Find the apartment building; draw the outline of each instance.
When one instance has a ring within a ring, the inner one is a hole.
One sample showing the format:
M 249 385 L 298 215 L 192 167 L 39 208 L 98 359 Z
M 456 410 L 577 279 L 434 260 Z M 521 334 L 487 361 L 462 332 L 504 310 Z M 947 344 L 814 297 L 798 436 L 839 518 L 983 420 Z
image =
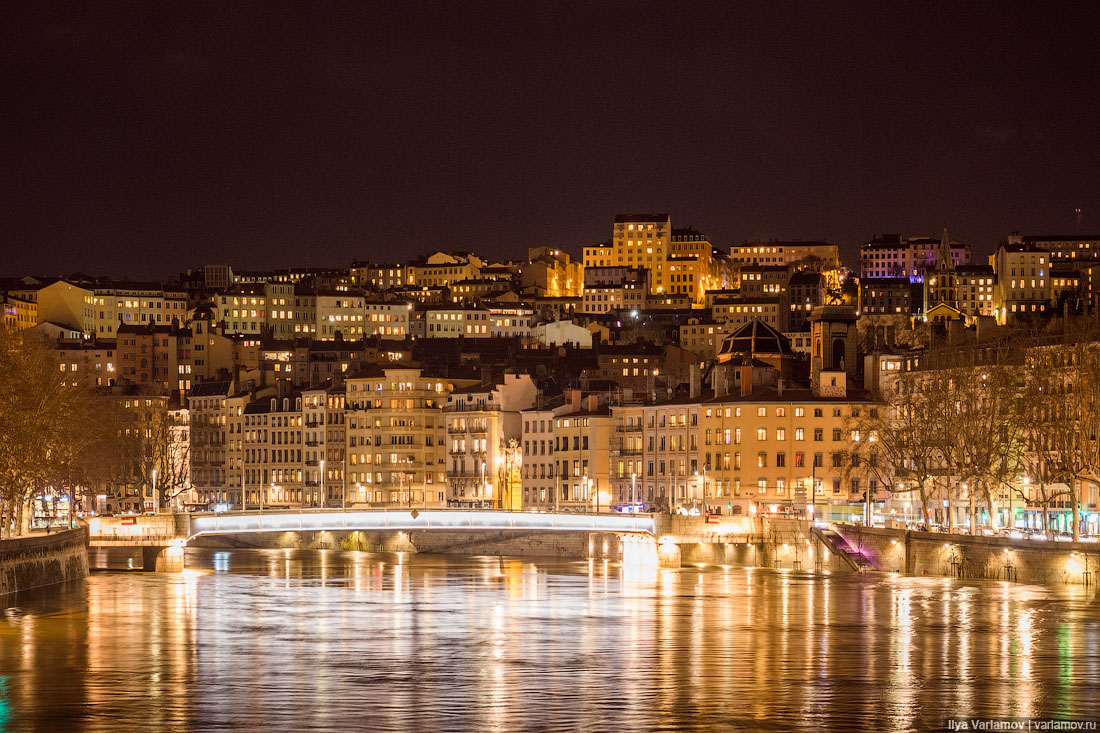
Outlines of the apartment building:
M 188 313 L 187 293 L 181 289 L 166 288 L 158 283 L 134 283 L 123 281 L 97 282 L 94 287 L 93 306 L 95 317 L 95 336 L 109 338 L 114 336 L 120 326 L 169 325 L 175 321 L 180 325 L 186 320 Z
M 760 320 L 779 331 L 788 330 L 789 314 L 784 300 L 774 295 L 759 295 L 755 296 L 739 296 L 717 300 L 711 308 L 712 319 L 723 324 L 727 332 L 735 330 L 739 327 L 754 320 Z
M 650 293 L 670 293 L 669 258 L 671 250 L 671 220 L 668 214 L 632 214 L 616 216 L 613 228 L 611 266 L 645 267 L 650 273 Z
M 349 340 L 359 340 L 364 334 L 364 297 L 360 294 L 344 291 L 321 290 L 314 293 L 316 319 L 315 330 L 311 330 L 311 334 L 319 340 L 331 340 L 339 338 Z
M 233 381 L 222 380 L 199 383 L 192 387 L 186 399 L 189 412 L 190 451 L 192 498 L 196 503 L 209 504 L 231 502 L 240 508 L 240 482 L 235 483 L 236 496 L 228 492 L 230 475 L 235 472 L 228 462 L 229 447 L 227 443 L 231 430 L 228 426 L 231 410 L 229 402 L 234 392 Z M 241 447 L 234 442 L 235 451 L 239 451 Z M 236 435 L 235 441 L 240 441 L 240 435 Z
M 519 286 L 524 293 L 542 297 L 581 297 L 583 289 L 584 263 L 572 260 L 569 254 L 559 249 L 544 246 L 528 249 L 528 261 L 519 267 Z
M 667 292 L 674 295 L 680 294 L 689 296 L 694 307 L 703 307 L 705 303 L 705 293 L 710 290 L 718 290 L 730 287 L 731 281 L 729 259 L 717 251 L 706 235 L 691 228 L 673 229 L 669 250 L 668 276 L 669 280 Z
M 702 317 L 699 318 L 689 318 L 684 324 L 679 327 L 679 343 L 682 348 L 693 352 L 698 355 L 700 359 L 709 359 L 716 356 L 724 338 L 727 334 L 725 322 Z
M 787 287 L 788 315 L 787 331 L 796 332 L 801 331 L 806 327 L 810 314 L 814 308 L 824 304 L 826 285 L 824 275 L 818 272 L 803 271 L 791 274 Z
M 520 510 L 522 506 L 522 411 L 532 408 L 536 402 L 537 388 L 529 375 L 505 374 L 503 381 L 456 388 L 452 391 L 443 407 L 447 438 L 447 503 L 451 506 L 474 506 Z
M 614 257 L 615 249 L 611 239 L 603 243 L 583 248 L 582 260 L 584 269 L 593 268 L 611 267 L 616 266 Z
M 1073 234 L 1067 235 L 1023 235 L 1013 234 L 1007 238 L 1008 244 L 1024 245 L 1033 249 L 1049 252 L 1050 263 L 1066 262 L 1091 261 L 1100 260 L 1100 235 Z
M 899 234 L 886 234 L 872 238 L 861 246 L 861 277 L 876 278 L 908 278 L 912 281 L 923 281 L 925 271 L 933 269 L 938 261 L 941 241 L 934 237 L 911 237 Z M 970 264 L 970 246 L 951 240 L 949 244 L 952 262 L 956 267 Z
M 177 391 L 181 397 L 189 389 L 192 334 L 190 330 L 173 326 L 148 324 L 141 326 L 120 325 L 116 330 L 117 370 L 119 379 L 140 386 L 157 388 L 166 392 Z
M 282 340 L 294 338 L 295 334 L 300 333 L 302 324 L 295 306 L 295 284 L 285 282 L 266 282 L 263 287 L 264 295 L 267 305 L 267 324 L 273 338 Z
M 488 308 L 454 307 L 427 308 L 424 313 L 425 338 L 487 338 L 491 336 L 490 312 Z
M 410 274 L 409 284 L 418 287 L 445 287 L 456 281 L 473 280 L 478 278 L 484 263 L 478 256 L 465 252 L 449 253 L 438 251 L 408 266 Z
M 1046 314 L 1050 307 L 1052 292 L 1049 253 L 1026 244 L 1006 244 L 1001 245 L 997 252 L 991 256 L 996 274 L 995 293 L 995 302 L 999 311 L 998 316 L 1001 323 L 1013 323 L 1020 319 Z
M 629 402 L 611 406 L 612 418 L 609 459 L 610 491 L 613 505 L 640 505 L 650 508 L 655 507 L 655 481 L 653 475 L 648 486 L 645 481 L 644 462 L 645 451 L 644 446 L 643 422 L 645 417 L 642 401 Z
M 859 306 L 861 314 L 874 315 L 899 314 L 909 315 L 921 312 L 923 305 L 923 293 L 920 284 L 912 282 L 909 278 L 901 277 L 860 278 L 860 301 Z
M 357 491 L 345 493 L 346 459 L 347 443 L 345 431 L 345 385 L 331 381 L 301 391 L 302 400 L 304 435 L 304 502 L 306 506 L 322 507 L 327 506 L 347 506 L 348 502 L 365 501 L 365 492 Z
M 698 406 L 698 431 L 701 448 L 699 462 L 706 470 L 705 503 L 711 512 L 750 513 L 754 504 L 797 507 L 816 506 L 816 516 L 832 519 L 842 519 L 861 514 L 862 493 L 869 490 L 873 498 L 884 499 L 886 494 L 875 478 L 851 474 L 847 468 L 862 437 L 850 428 L 852 418 L 864 409 L 879 409 L 868 398 L 821 397 L 808 390 L 776 387 L 757 388 L 740 395 L 719 397 Z M 879 457 L 872 451 L 863 459 L 875 463 Z
M 732 246 L 730 252 L 730 259 L 733 266 L 743 268 L 749 266 L 777 266 L 788 267 L 795 264 L 809 262 L 816 262 L 826 269 L 835 269 L 840 267 L 839 253 L 837 245 L 823 242 L 771 241 L 755 241 Z
M 612 505 L 609 450 L 612 422 L 611 409 L 605 404 L 601 404 L 598 395 L 585 395 L 583 399 L 579 390 L 574 390 L 569 397 L 569 409 L 554 417 L 554 458 L 557 464 L 558 487 L 557 506 L 560 511 L 583 513 L 608 510 Z
M 601 314 L 619 310 L 644 310 L 647 305 L 647 298 L 650 288 L 649 271 L 645 268 L 621 266 L 617 267 L 597 267 L 585 268 L 582 302 L 582 313 Z
M 215 297 L 214 301 L 216 320 L 225 324 L 225 328 L 228 333 L 260 336 L 268 324 L 268 297 L 264 283 L 246 283 L 233 286 Z M 300 328 L 296 322 L 296 331 Z
M 246 508 L 274 507 L 300 507 L 308 505 L 305 488 L 304 423 L 301 392 L 255 399 L 245 406 L 243 412 L 243 465 Z
M 355 286 L 365 290 L 378 291 L 394 290 L 406 287 L 410 284 L 410 274 L 408 266 L 404 264 L 378 264 L 354 262 L 351 267 L 349 273 Z
M 364 310 L 363 331 L 364 335 L 369 336 L 377 335 L 387 338 L 404 338 L 410 334 L 410 315 L 413 308 L 413 304 L 402 301 L 386 301 L 364 300 L 363 306 Z
M 521 475 L 521 483 L 523 490 L 522 504 L 524 509 L 542 511 L 556 511 L 559 507 L 560 494 L 556 479 L 555 436 L 555 417 L 570 410 L 570 406 L 560 404 L 550 408 L 525 410 L 521 412 L 523 461 Z
M 446 434 L 442 407 L 453 387 L 452 382 L 424 375 L 419 368 L 401 367 L 366 367 L 360 373 L 345 378 L 346 394 L 347 484 L 349 496 L 364 497 L 365 504 L 381 507 L 405 506 L 425 508 L 446 506 Z
M 97 325 L 95 303 L 95 291 L 91 288 L 61 279 L 50 281 L 42 281 L 31 278 L 25 278 L 20 285 L 13 286 L 8 293 L 22 300 L 34 300 L 37 304 L 37 323 L 53 323 L 80 331 L 87 336 L 95 336 Z
M 118 358 L 115 340 L 101 340 L 59 341 L 55 349 L 55 355 L 66 383 L 72 386 L 78 386 L 87 388 L 115 386 L 119 378 Z
M 38 322 L 38 306 L 34 294 L 18 295 L 14 293 L 4 292 L 0 298 L 0 304 L 3 310 L 3 326 L 11 330 L 23 330 L 35 326 Z

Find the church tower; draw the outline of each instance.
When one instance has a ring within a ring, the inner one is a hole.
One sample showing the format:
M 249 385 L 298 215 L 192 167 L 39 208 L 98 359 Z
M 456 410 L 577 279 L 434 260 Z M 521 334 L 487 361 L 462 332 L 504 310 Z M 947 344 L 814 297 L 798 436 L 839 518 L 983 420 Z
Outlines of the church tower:
M 950 241 L 946 228 L 944 228 L 940 243 L 937 264 L 932 276 L 932 296 L 929 300 L 929 306 L 943 303 L 957 309 L 959 307 L 957 281 L 954 261 L 952 257 Z

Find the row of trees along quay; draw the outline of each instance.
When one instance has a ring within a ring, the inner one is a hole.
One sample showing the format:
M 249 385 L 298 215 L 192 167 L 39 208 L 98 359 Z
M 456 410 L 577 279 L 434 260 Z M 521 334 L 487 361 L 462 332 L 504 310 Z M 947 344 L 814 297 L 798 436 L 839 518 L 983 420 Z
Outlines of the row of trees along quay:
M 851 419 L 851 426 L 865 441 L 847 469 L 872 474 L 894 497 L 919 499 L 922 520 L 927 527 L 932 507 L 967 503 L 972 533 L 982 525 L 997 529 L 998 511 L 1010 497 L 1027 507 L 1042 508 L 1043 529 L 1047 531 L 1051 507 L 1059 505 L 1072 507 L 1074 541 L 1080 537 L 1082 487 L 1100 483 L 1100 333 L 1094 321 L 1082 319 L 1063 323 L 1058 333 L 1019 333 L 999 342 L 927 350 L 911 360 L 911 369 L 901 371 L 882 387 L 883 407 Z M 984 522 L 979 520 L 978 503 L 988 511 Z
M 139 394 L 136 390 L 83 388 L 68 380 L 47 344 L 0 326 L 0 539 L 27 533 L 31 529 L 32 502 L 37 499 L 44 505 L 56 506 L 67 497 L 70 515 L 75 502 L 104 493 L 131 499 L 137 505 L 154 502 L 154 485 L 156 506 L 164 506 L 187 487 L 188 456 L 174 437 L 181 426 L 164 396 Z

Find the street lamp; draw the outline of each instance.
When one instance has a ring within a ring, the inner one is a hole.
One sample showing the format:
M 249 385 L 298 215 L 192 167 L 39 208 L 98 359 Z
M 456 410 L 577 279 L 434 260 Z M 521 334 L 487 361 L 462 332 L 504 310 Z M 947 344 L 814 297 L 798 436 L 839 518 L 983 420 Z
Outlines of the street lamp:
M 158 504 L 156 490 L 157 473 L 157 469 L 152 469 L 152 488 L 153 510 L 155 514 L 158 509 Z
M 318 497 L 318 501 L 323 501 L 323 497 L 325 496 L 325 490 L 324 486 L 325 478 L 325 460 L 321 458 L 319 463 L 320 473 L 320 497 Z
M 702 501 L 703 507 L 702 513 L 706 514 L 706 469 L 704 465 L 701 477 L 699 471 L 694 472 L 695 478 L 701 478 L 702 485 L 701 486 Z M 692 509 L 696 508 L 694 497 L 694 485 L 692 488 Z
M 632 473 L 631 478 L 631 504 L 634 505 L 636 504 L 636 473 Z

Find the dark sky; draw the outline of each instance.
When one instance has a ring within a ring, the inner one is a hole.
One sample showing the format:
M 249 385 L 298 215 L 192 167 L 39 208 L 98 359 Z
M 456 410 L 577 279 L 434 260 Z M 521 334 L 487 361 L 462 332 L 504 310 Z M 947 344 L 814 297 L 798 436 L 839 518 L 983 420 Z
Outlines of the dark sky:
M 491 255 L 520 256 L 528 246 L 550 244 L 574 251 L 610 236 L 612 217 L 618 212 L 669 211 L 676 226 L 695 225 L 720 245 L 753 238 L 829 238 L 850 254 L 869 235 L 885 232 L 928 233 L 942 226 L 983 253 L 1010 232 L 1073 232 L 1075 206 L 1083 207 L 1085 229 L 1100 229 L 1100 28 L 1091 5 L 976 3 L 640 3 L 308 2 L 23 2 L 0 13 L 0 274 L 84 272 L 158 278 L 210 261 L 248 268 L 343 264 L 353 258 L 402 259 L 435 248 L 473 249 Z

